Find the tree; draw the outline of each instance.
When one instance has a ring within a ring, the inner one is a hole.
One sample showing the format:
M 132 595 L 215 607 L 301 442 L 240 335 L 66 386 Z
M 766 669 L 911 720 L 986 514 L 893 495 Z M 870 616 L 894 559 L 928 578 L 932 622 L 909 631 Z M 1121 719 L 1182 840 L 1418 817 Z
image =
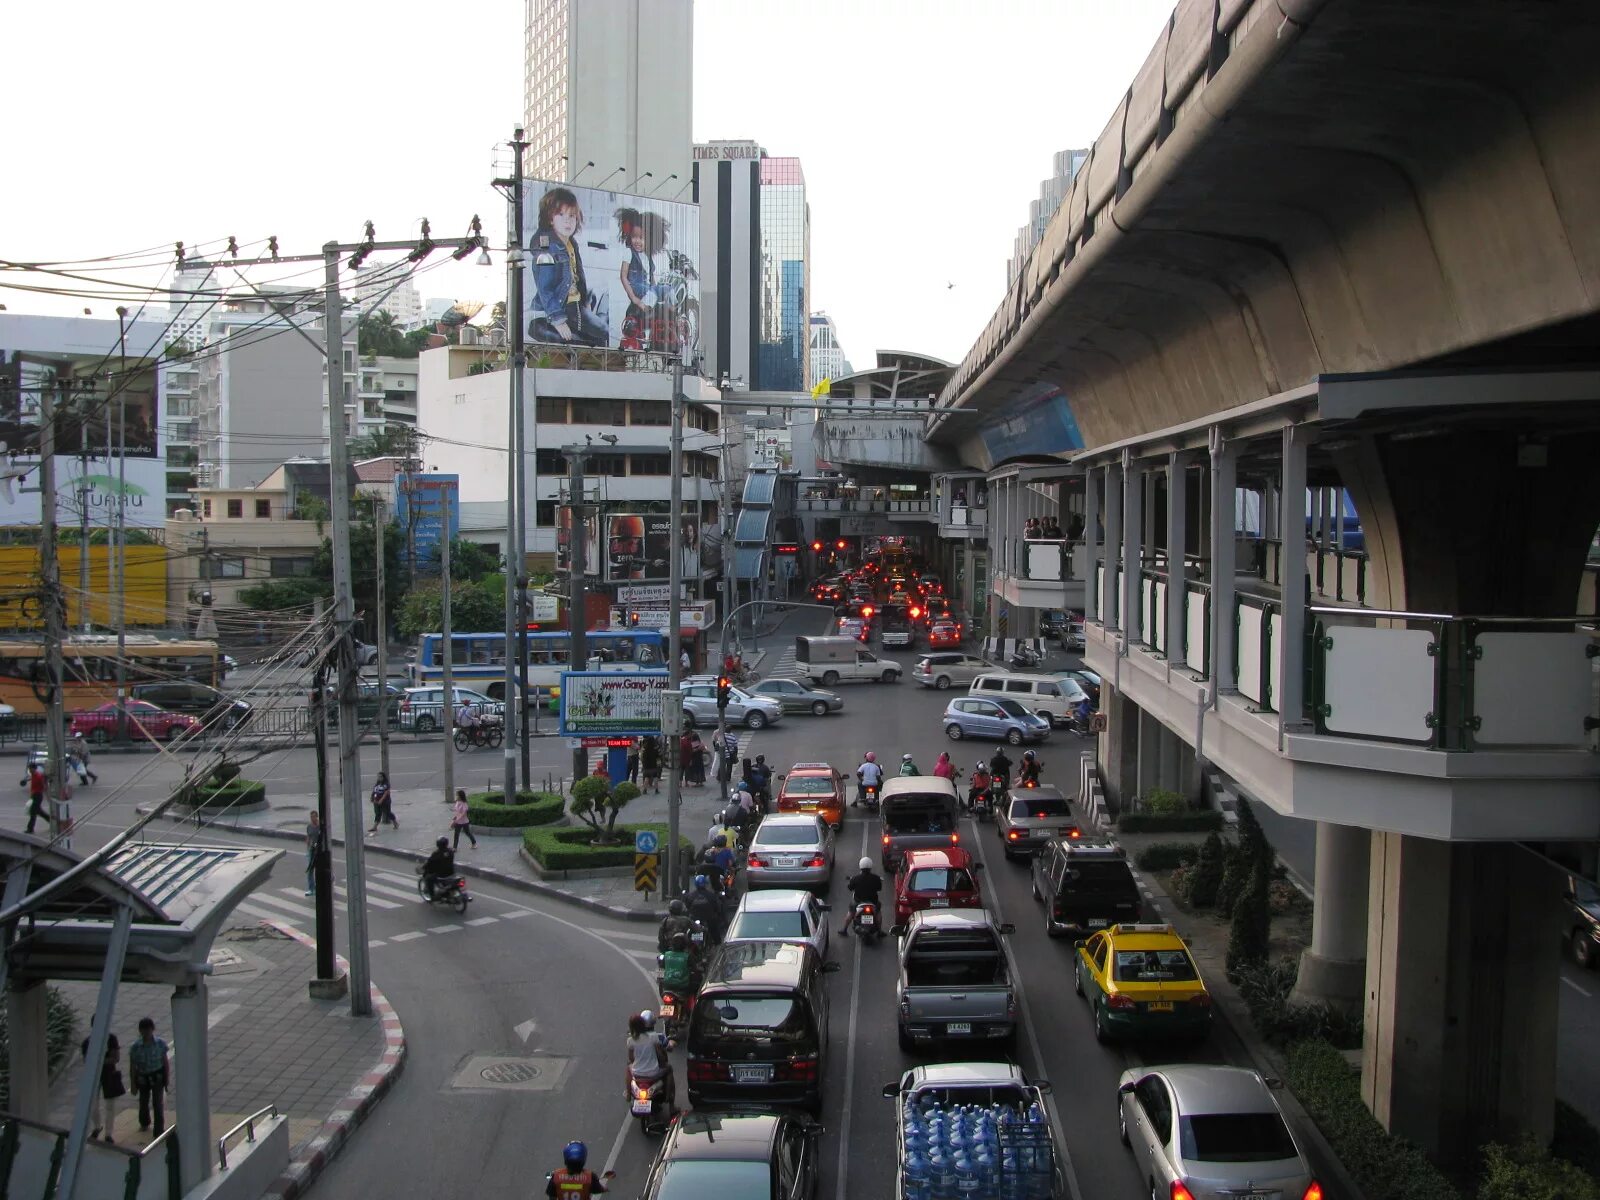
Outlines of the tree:
M 1248 886 L 1234 907 L 1226 958 L 1226 975 L 1236 983 L 1239 971 L 1266 962 L 1269 949 L 1271 913 L 1270 902 L 1270 864 L 1258 859 L 1254 864 Z
M 1209 907 L 1216 903 L 1224 868 L 1224 848 L 1219 834 L 1213 831 L 1203 844 L 1198 861 L 1190 878 L 1188 901 L 1195 907 Z
M 604 840 L 607 836 L 607 828 L 602 824 L 610 798 L 610 784 L 607 778 L 591 775 L 574 782 L 567 810 L 589 826 L 596 836 L 596 840 Z
M 241 602 L 249 608 L 267 611 L 277 611 L 311 607 L 319 599 L 332 599 L 331 581 L 308 577 L 269 580 L 240 590 L 238 594 Z
M 454 538 L 451 543 L 451 579 L 458 581 L 477 582 L 502 573 L 502 560 L 481 545 Z
M 452 590 L 452 633 L 503 631 L 505 618 L 503 575 L 491 575 L 480 581 L 456 584 Z M 436 580 L 420 584 L 407 593 L 399 607 L 396 623 L 399 633 L 408 638 L 442 630 L 442 588 Z
M 406 335 L 390 312 L 382 309 L 360 319 L 358 330 L 358 349 L 363 356 L 380 355 L 395 357 L 415 357 L 415 354 L 406 355 Z
M 410 459 L 418 456 L 420 439 L 417 431 L 412 425 L 392 424 L 378 431 L 353 438 L 348 444 L 349 456 L 351 462 L 374 458 L 387 457 Z

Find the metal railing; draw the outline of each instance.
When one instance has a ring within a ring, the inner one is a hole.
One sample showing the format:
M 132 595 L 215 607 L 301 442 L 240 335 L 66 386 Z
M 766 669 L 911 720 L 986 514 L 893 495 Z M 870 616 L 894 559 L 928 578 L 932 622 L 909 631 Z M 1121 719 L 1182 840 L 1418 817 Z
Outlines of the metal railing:
M 217 1147 L 219 1170 L 228 1170 L 227 1152 L 230 1141 L 242 1130 L 245 1134 L 245 1142 L 251 1144 L 255 1142 L 255 1124 L 264 1118 L 275 1119 L 279 1116 L 275 1103 L 266 1106 L 247 1116 L 219 1137 L 217 1141 Z
M 32 1129 L 53 1139 L 41 1200 L 52 1200 L 59 1185 L 69 1132 L 49 1125 L 6 1113 L 0 1120 L 0 1200 L 10 1197 L 10 1180 L 20 1154 L 23 1128 Z M 84 1148 L 86 1152 L 118 1154 L 129 1160 L 123 1178 L 122 1200 L 137 1200 L 143 1178 L 145 1161 L 160 1147 L 164 1150 L 163 1166 L 168 1200 L 180 1200 L 183 1193 L 176 1124 L 169 1126 L 138 1151 L 128 1146 L 88 1142 Z

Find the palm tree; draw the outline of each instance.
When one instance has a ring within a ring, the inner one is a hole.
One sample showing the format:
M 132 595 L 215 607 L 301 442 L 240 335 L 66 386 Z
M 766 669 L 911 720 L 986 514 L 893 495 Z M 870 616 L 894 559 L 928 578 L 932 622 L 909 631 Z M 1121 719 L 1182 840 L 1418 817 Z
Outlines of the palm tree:
M 375 313 L 361 319 L 358 332 L 358 352 L 362 355 L 397 355 L 405 349 L 405 334 L 390 311 L 381 309 Z

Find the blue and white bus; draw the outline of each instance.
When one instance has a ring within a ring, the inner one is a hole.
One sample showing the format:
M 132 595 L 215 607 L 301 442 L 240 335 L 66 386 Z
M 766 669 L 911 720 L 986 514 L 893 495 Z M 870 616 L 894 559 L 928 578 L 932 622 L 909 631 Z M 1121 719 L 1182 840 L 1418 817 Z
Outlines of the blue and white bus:
M 503 702 L 507 636 L 502 631 L 452 634 L 452 680 L 455 685 L 470 687 Z M 665 668 L 666 639 L 659 630 L 596 630 L 586 634 L 587 655 L 600 660 L 600 669 L 622 671 Z M 586 669 L 587 663 L 571 664 L 568 631 L 531 631 L 526 634 L 528 650 L 527 679 L 530 693 L 543 699 L 558 691 L 561 672 Z M 443 683 L 443 634 L 432 633 L 421 636 L 416 659 L 407 670 L 412 686 Z

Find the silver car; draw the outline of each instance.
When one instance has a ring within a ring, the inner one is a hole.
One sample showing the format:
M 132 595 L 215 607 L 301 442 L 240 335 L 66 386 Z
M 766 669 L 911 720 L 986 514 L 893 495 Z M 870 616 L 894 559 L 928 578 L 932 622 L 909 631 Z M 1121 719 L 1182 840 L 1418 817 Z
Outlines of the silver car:
M 1311 1169 L 1292 1136 L 1269 1085 L 1255 1070 L 1205 1065 L 1176 1065 L 1125 1070 L 1119 1081 L 1119 1133 L 1138 1164 L 1140 1178 L 1152 1180 L 1152 1194 L 1167 1195 L 1179 1183 L 1197 1200 L 1219 1200 L 1223 1197 L 1255 1196 L 1302 1200 L 1315 1183 Z
M 761 681 L 749 689 L 752 694 L 778 701 L 784 712 L 810 713 L 819 716 L 841 711 L 844 706 L 844 699 L 835 692 L 810 686 L 794 679 L 775 678 Z
M 827 915 L 831 906 L 809 891 L 796 889 L 772 889 L 759 891 L 747 891 L 741 898 L 724 938 L 724 944 L 742 941 L 808 941 L 823 959 L 827 954 L 830 930 Z
M 1047 841 L 1056 837 L 1080 836 L 1081 830 L 1070 804 L 1060 789 L 1050 784 L 1030 788 L 1014 787 L 996 814 L 996 829 L 1006 857 L 1010 859 L 1033 854 Z
M 817 816 L 806 814 L 776 814 L 763 818 L 750 844 L 745 863 L 747 888 L 772 887 L 826 889 L 831 879 L 834 865 L 834 837 L 827 823 Z
M 1004 671 L 979 657 L 958 651 L 937 651 L 924 655 L 911 670 L 910 678 L 923 686 L 945 691 L 954 685 L 966 688 L 980 675 Z
M 426 733 L 443 727 L 443 687 L 438 685 L 405 688 L 399 704 L 399 723 L 401 728 L 419 733 Z M 490 697 L 473 689 L 457 685 L 453 689 L 457 707 L 467 704 L 472 705 L 479 716 L 493 718 L 503 717 L 504 705 Z
M 782 709 L 778 701 L 764 696 L 756 696 L 740 688 L 730 688 L 730 698 L 726 713 L 727 724 L 743 725 L 752 730 L 757 730 L 781 720 Z M 717 688 L 714 681 L 710 683 L 692 683 L 682 687 L 682 702 L 686 727 L 713 726 L 718 723 Z

